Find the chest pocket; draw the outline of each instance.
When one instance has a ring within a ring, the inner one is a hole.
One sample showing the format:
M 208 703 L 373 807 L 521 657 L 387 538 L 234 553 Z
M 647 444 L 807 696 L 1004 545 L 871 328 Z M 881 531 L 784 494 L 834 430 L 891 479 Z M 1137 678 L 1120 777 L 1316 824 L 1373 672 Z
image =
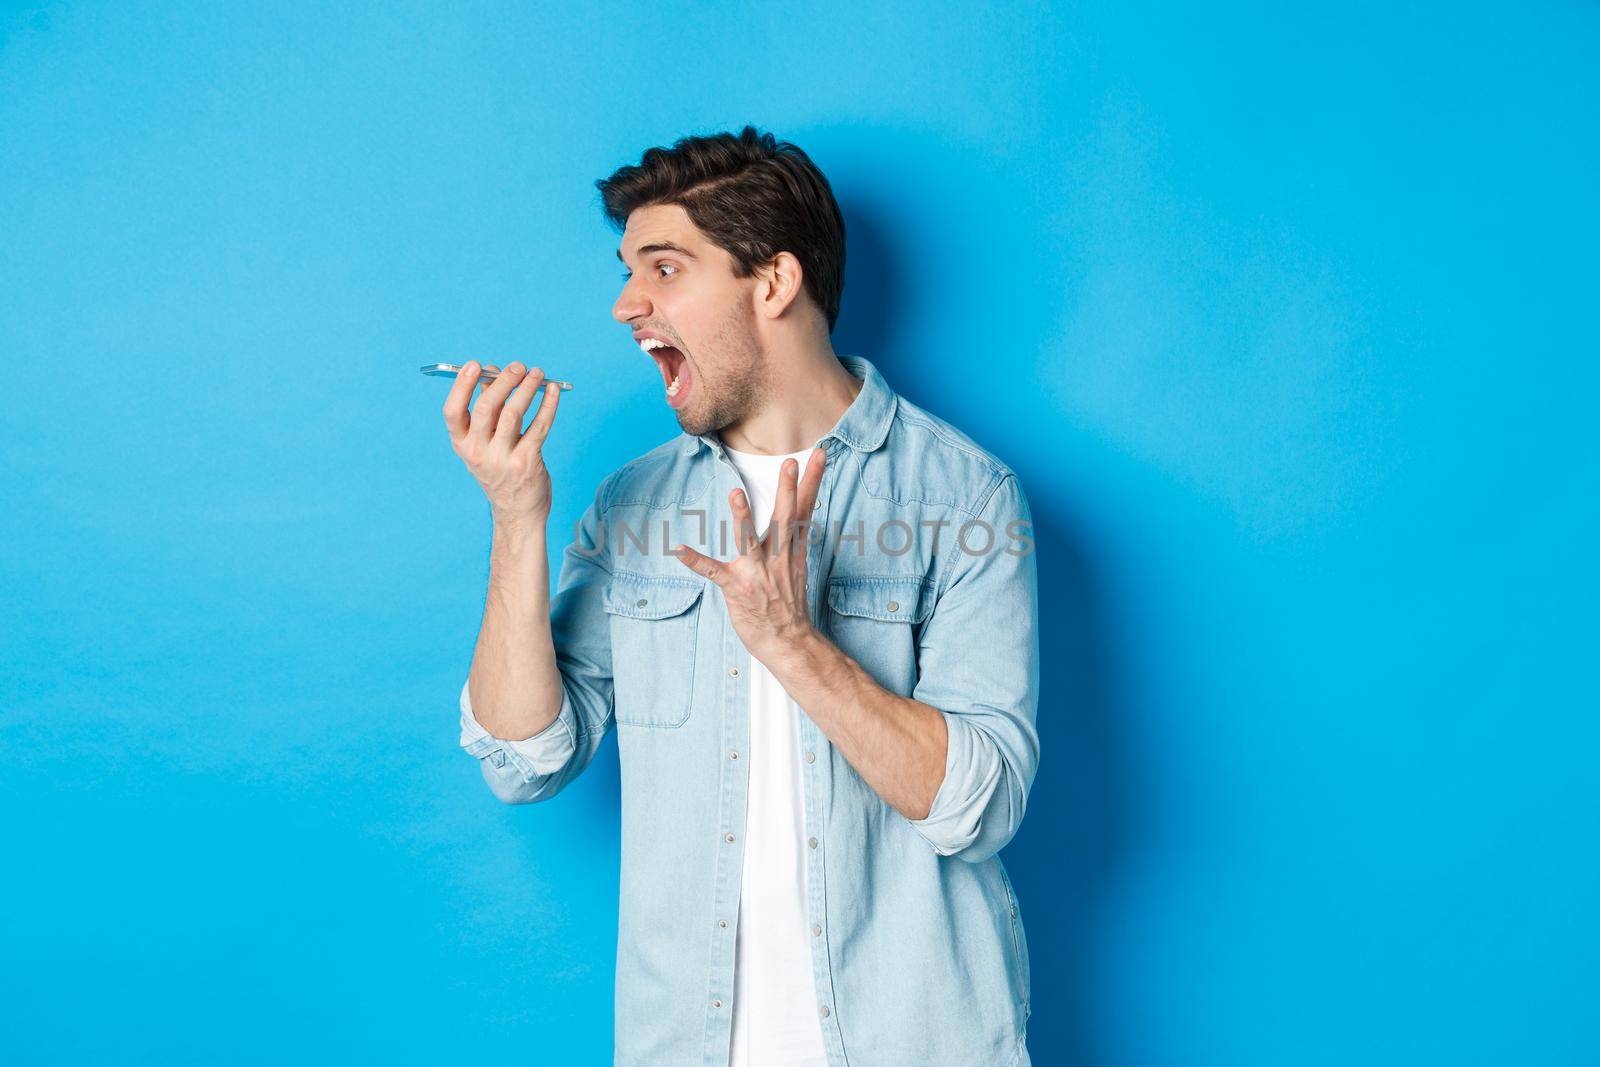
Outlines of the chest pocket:
M 909 695 L 916 681 L 916 639 L 919 628 L 933 610 L 933 587 L 931 581 L 917 576 L 895 577 L 830 577 L 827 592 L 829 610 L 825 614 L 829 637 L 882 685 L 899 695 Z
M 603 603 L 611 630 L 615 715 L 618 724 L 668 728 L 681 726 L 689 717 L 692 701 L 700 602 L 705 583 L 697 579 L 657 577 L 616 570 L 606 588 Z

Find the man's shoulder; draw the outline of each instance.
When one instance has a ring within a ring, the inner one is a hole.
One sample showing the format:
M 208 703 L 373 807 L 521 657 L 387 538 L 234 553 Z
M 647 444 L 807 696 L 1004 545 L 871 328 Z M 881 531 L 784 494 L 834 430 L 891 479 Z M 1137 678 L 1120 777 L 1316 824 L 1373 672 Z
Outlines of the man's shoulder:
M 913 487 L 922 492 L 948 492 L 955 495 L 951 502 L 972 510 L 980 510 L 991 493 L 1007 478 L 1016 478 L 1015 470 L 997 455 L 952 423 L 909 401 L 903 396 L 897 396 L 894 418 L 890 429 L 887 456 L 896 472 L 896 480 L 906 491 Z
M 602 481 L 599 492 L 602 508 L 632 503 L 644 503 L 658 506 L 664 502 L 683 502 L 695 495 L 687 483 L 687 475 L 692 472 L 695 440 L 685 433 L 680 433 L 622 464 Z

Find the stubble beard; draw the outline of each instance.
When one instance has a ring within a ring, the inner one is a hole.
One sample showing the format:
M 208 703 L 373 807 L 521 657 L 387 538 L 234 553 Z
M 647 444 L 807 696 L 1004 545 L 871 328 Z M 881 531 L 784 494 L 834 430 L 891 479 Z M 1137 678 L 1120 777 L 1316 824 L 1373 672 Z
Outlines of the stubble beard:
M 741 303 L 735 305 L 721 321 L 705 349 L 717 353 L 719 368 L 710 379 L 701 374 L 705 365 L 696 361 L 694 393 L 688 405 L 676 411 L 680 426 L 686 433 L 699 436 L 719 431 L 742 420 L 760 408 L 765 398 L 764 355 L 754 331 L 747 321 L 749 309 Z

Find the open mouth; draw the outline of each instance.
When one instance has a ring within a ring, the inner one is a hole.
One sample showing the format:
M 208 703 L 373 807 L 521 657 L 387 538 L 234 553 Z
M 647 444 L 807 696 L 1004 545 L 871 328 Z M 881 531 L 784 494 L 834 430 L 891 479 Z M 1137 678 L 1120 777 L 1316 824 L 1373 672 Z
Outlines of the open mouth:
M 646 338 L 640 345 L 655 361 L 661 372 L 667 398 L 671 406 L 678 406 L 687 396 L 692 380 L 687 360 L 681 351 L 654 338 Z

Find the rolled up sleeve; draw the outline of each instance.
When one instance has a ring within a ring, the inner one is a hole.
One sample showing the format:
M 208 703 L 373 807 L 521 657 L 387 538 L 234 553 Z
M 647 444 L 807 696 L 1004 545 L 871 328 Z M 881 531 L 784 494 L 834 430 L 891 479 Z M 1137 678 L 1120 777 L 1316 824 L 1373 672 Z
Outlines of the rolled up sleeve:
M 1040 756 L 1036 719 L 1039 683 L 1036 564 L 1030 508 L 1014 473 L 1006 472 L 975 517 L 994 530 L 989 552 L 966 552 L 958 542 L 949 546 L 948 578 L 919 639 L 919 679 L 911 697 L 940 711 L 947 728 L 946 773 L 927 816 L 910 822 L 937 853 L 979 863 L 997 853 L 1018 832 Z M 985 532 L 975 524 L 967 534 L 967 545 L 983 544 Z
M 604 591 L 610 577 L 601 519 L 608 478 L 579 522 L 576 540 L 564 550 L 559 582 L 551 600 L 551 634 L 563 694 L 557 717 L 541 731 L 523 740 L 493 737 L 474 716 L 468 682 L 463 684 L 460 697 L 460 747 L 479 761 L 481 772 L 492 792 L 506 803 L 530 803 L 553 797 L 587 768 L 612 724 L 614 714 L 609 620 L 603 610 Z
M 575 720 L 570 697 L 564 691 L 559 715 L 545 728 L 528 739 L 501 739 L 489 734 L 473 715 L 468 684 L 464 682 L 460 696 L 461 724 L 460 744 L 467 753 L 482 761 L 485 779 L 496 795 L 507 800 L 528 793 L 543 780 L 555 774 L 568 764 L 577 749 Z

